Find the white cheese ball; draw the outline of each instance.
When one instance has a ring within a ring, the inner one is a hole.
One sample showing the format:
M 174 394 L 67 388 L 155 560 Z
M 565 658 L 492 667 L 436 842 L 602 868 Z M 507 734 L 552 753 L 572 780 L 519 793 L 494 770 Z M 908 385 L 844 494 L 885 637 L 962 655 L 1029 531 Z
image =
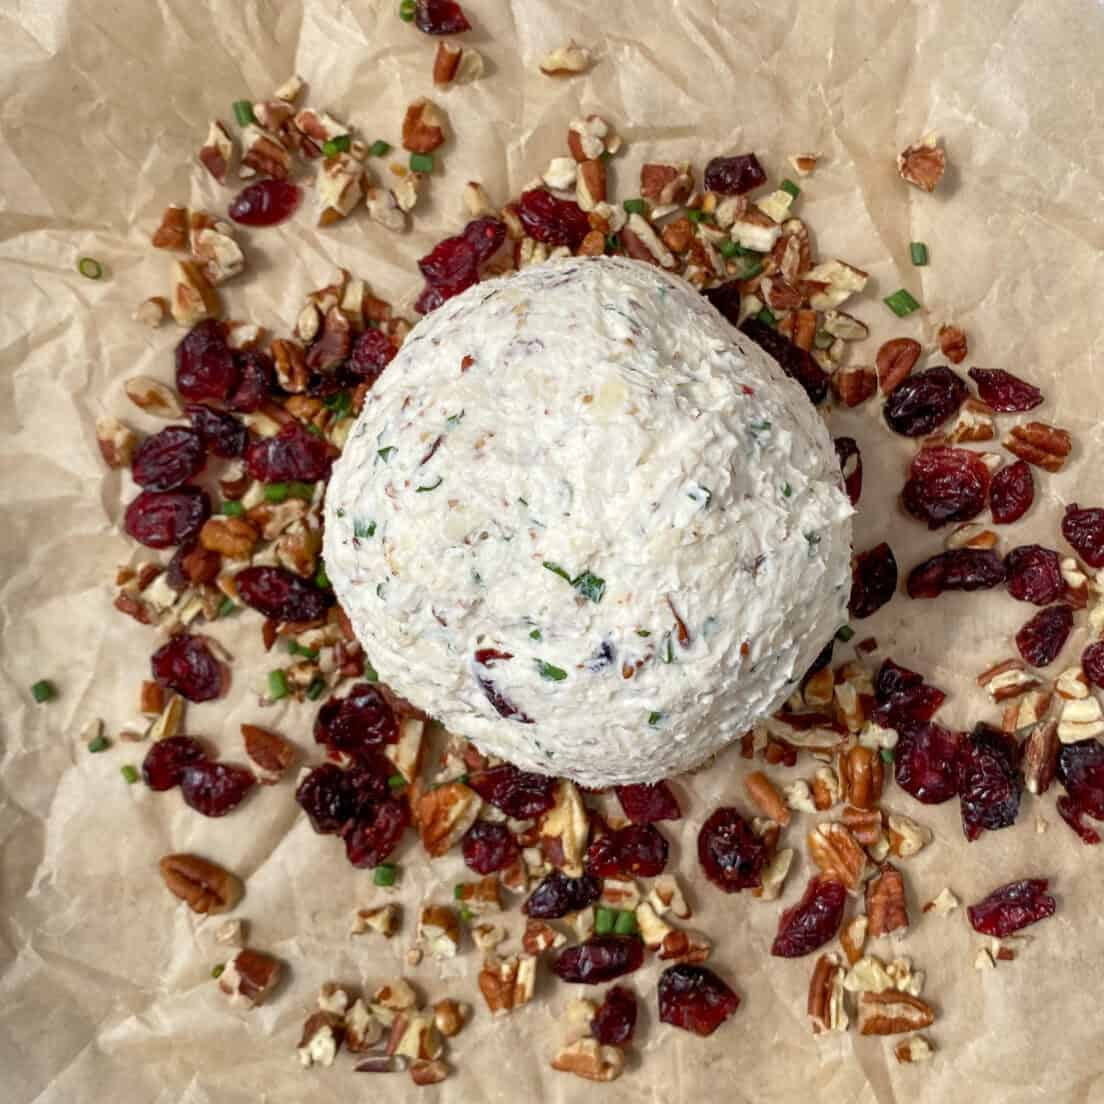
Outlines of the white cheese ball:
M 831 437 L 801 388 L 688 284 L 654 267 L 621 259 L 571 259 L 478 284 L 421 320 L 371 392 L 334 472 L 326 499 L 325 560 L 334 588 L 380 678 L 455 733 L 524 769 L 561 776 L 592 787 L 656 780 L 695 767 L 781 705 L 848 614 L 852 517 Z

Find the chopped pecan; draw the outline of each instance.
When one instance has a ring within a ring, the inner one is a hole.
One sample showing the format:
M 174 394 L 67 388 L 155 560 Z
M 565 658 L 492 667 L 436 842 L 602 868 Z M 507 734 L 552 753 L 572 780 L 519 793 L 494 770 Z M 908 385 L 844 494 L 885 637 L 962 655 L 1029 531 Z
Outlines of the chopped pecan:
M 218 980 L 220 990 L 230 998 L 231 1005 L 251 1008 L 261 1003 L 277 984 L 282 972 L 281 964 L 273 957 L 245 947 L 227 965 Z
M 825 954 L 818 958 L 810 982 L 807 1005 L 807 1011 L 814 1034 L 845 1031 L 849 1023 L 844 1002 L 843 971 L 837 955 Z
M 439 148 L 445 140 L 445 118 L 439 107 L 425 97 L 420 97 L 407 107 L 402 126 L 402 143 L 404 148 L 414 153 L 427 154 Z
M 949 887 L 944 887 L 936 897 L 924 905 L 922 911 L 925 913 L 932 912 L 937 916 L 945 916 L 959 907 L 959 901 Z
M 388 938 L 392 937 L 397 929 L 399 909 L 395 903 L 391 902 L 374 908 L 365 908 L 359 909 L 355 912 L 352 925 L 350 929 L 350 934 L 355 935 L 364 934 L 371 931 Z
M 934 1020 L 934 1013 L 930 1005 L 918 997 L 894 990 L 888 990 L 880 993 L 866 992 L 860 996 L 858 1021 L 860 1033 L 864 1035 L 887 1035 L 911 1032 L 929 1026 Z
M 760 771 L 754 771 L 745 776 L 744 782 L 750 799 L 764 815 L 782 826 L 789 825 L 791 817 L 790 811 L 778 790 L 766 775 Z
M 447 906 L 431 905 L 422 908 L 418 923 L 418 941 L 437 959 L 456 957 L 460 936 L 459 918 L 455 910 Z
M 165 695 L 164 688 L 156 681 L 144 680 L 141 685 L 139 704 L 139 712 L 153 717 L 160 714 L 165 704 Z
M 977 684 L 985 689 L 996 704 L 1038 688 L 1041 684 L 1040 680 L 1026 672 L 1024 663 L 1016 658 L 1010 658 L 981 673 L 976 680 Z
M 876 938 L 908 927 L 909 923 L 903 878 L 898 870 L 891 864 L 885 863 L 879 868 L 879 872 L 866 884 L 866 908 L 869 921 L 869 934 Z
M 1047 714 L 1054 696 L 1049 686 L 1029 691 L 1007 705 L 1002 718 L 1002 727 L 1006 732 L 1014 733 L 1022 731 L 1038 723 Z
M 522 942 L 523 948 L 528 955 L 538 956 L 546 950 L 559 948 L 566 943 L 566 937 L 546 923 L 539 920 L 527 919 Z
M 914 1063 L 930 1060 L 935 1050 L 929 1041 L 923 1036 L 914 1036 L 897 1043 L 894 1049 L 894 1054 L 898 1062 L 903 1064 Z
M 412 1081 L 417 1085 L 421 1086 L 435 1084 L 445 1080 L 448 1075 L 448 1068 L 442 1060 L 435 1060 L 413 1059 L 410 1065 L 409 1070 Z
M 1054 719 L 1042 721 L 1034 726 L 1024 745 L 1023 760 L 1024 781 L 1028 791 L 1038 796 L 1045 793 L 1056 776 L 1057 760 L 1059 750 L 1058 723 Z
M 458 882 L 454 889 L 455 899 L 473 914 L 480 916 L 490 913 L 503 911 L 500 895 L 500 883 L 494 875 L 489 875 L 476 882 Z
M 868 930 L 868 919 L 866 915 L 861 914 L 856 916 L 841 929 L 840 936 L 841 945 L 846 957 L 848 964 L 852 966 L 862 958 Z
M 209 124 L 209 129 L 204 145 L 198 150 L 197 158 L 218 184 L 225 184 L 233 149 L 232 139 L 223 124 L 217 120 L 212 120 Z
M 187 208 L 173 204 L 163 210 L 161 223 L 151 237 L 151 243 L 156 248 L 170 250 L 181 250 L 189 248 L 189 222 Z
M 549 76 L 573 76 L 584 72 L 592 65 L 592 55 L 589 49 L 572 41 L 567 44 L 551 50 L 541 59 L 539 67 L 542 73 Z
M 461 839 L 477 818 L 481 804 L 480 796 L 461 782 L 450 782 L 427 791 L 416 801 L 415 814 L 423 846 L 431 856 L 436 857 L 444 854 Z
M 647 163 L 642 166 L 640 174 L 640 195 L 654 204 L 661 206 L 685 203 L 692 193 L 694 184 L 693 171 L 688 161 L 675 164 L 663 163 Z
M 300 1041 L 297 1048 L 300 1061 L 305 1069 L 314 1065 L 331 1066 L 342 1043 L 345 1030 L 342 1015 L 326 1011 L 319 1011 L 312 1014 L 304 1024 Z
M 588 1080 L 600 1082 L 609 1082 L 618 1078 L 624 1070 L 624 1053 L 619 1047 L 602 1045 L 592 1038 L 583 1038 L 562 1047 L 551 1062 L 552 1068 L 563 1072 L 567 1072 Z
M 132 315 L 133 319 L 152 329 L 160 327 L 169 315 L 169 305 L 168 300 L 160 296 L 154 296 L 146 299 L 139 303 Z
M 565 874 L 573 877 L 581 875 L 583 871 L 582 863 L 588 841 L 590 826 L 589 816 L 575 785 L 567 780 L 560 780 L 557 787 L 555 803 L 542 819 L 540 826 L 540 842 L 543 853 L 553 864 L 562 868 Z
M 379 223 L 389 230 L 397 232 L 402 230 L 405 226 L 405 216 L 393 191 L 379 187 L 370 187 L 365 190 L 365 205 L 372 220 Z
M 207 519 L 200 532 L 199 539 L 202 547 L 220 554 L 234 560 L 248 560 L 260 536 L 256 527 L 243 517 L 216 516 Z
M 968 348 L 967 337 L 964 331 L 959 327 L 950 325 L 942 325 L 938 333 L 938 338 L 940 349 L 944 356 L 953 363 L 958 364 L 962 362 L 968 354 Z
M 249 178 L 259 173 L 277 180 L 285 180 L 289 174 L 291 162 L 289 150 L 273 135 L 267 133 L 260 127 L 250 123 L 242 133 L 242 154 L 239 175 L 243 178 Z
M 594 211 L 607 198 L 607 176 L 605 163 L 597 159 L 589 159 L 577 163 L 576 186 L 576 200 L 581 209 L 588 212 Z
M 247 755 L 260 770 L 262 782 L 270 783 L 275 781 L 295 762 L 296 754 L 294 746 L 278 734 L 251 724 L 241 724 L 241 731 Z
M 108 416 L 100 416 L 96 422 L 97 444 L 104 462 L 112 469 L 120 469 L 129 467 L 138 441 L 137 434 L 115 418 Z
M 841 800 L 841 789 L 837 773 L 832 767 L 827 766 L 817 770 L 812 785 L 812 791 L 813 803 L 817 811 L 825 811 L 831 808 Z
M 837 765 L 842 794 L 849 803 L 859 809 L 868 810 L 873 808 L 881 796 L 884 779 L 884 767 L 880 756 L 871 748 L 856 744 L 846 752 L 840 754 Z
M 904 815 L 891 813 L 888 817 L 889 840 L 891 853 L 901 858 L 908 858 L 917 853 L 933 840 L 933 832 Z
M 950 532 L 945 542 L 947 549 L 953 549 L 966 548 L 984 550 L 995 548 L 999 540 L 996 532 L 976 523 L 967 523 L 957 527 Z
M 186 903 L 192 911 L 201 914 L 216 914 L 231 910 L 239 903 L 244 891 L 241 881 L 234 875 L 215 864 L 192 854 L 170 854 L 160 860 L 160 871 L 167 888 L 177 897 Z
M 1018 458 L 1053 473 L 1061 470 L 1072 449 L 1072 438 L 1066 430 L 1046 423 L 1033 421 L 1022 425 L 1012 427 L 1001 443 Z
M 707 960 L 711 952 L 712 944 L 702 933 L 679 930 L 672 930 L 664 937 L 659 946 L 658 957 L 662 960 L 671 960 L 699 964 Z
M 825 331 L 835 337 L 845 341 L 856 341 L 865 340 L 869 335 L 869 328 L 858 319 L 844 312 L 832 309 L 826 312 L 824 316 L 823 325 Z
M 530 955 L 524 954 L 503 959 L 488 954 L 478 978 L 478 984 L 488 1008 L 494 1016 L 508 1013 L 531 999 L 534 985 L 537 959 Z
M 848 407 L 855 407 L 872 397 L 877 392 L 877 379 L 873 369 L 861 366 L 852 366 L 839 369 L 832 375 L 832 387 L 840 401 Z
M 170 310 L 175 321 L 182 326 L 191 327 L 200 321 L 220 314 L 220 305 L 217 293 L 207 279 L 200 267 L 193 261 L 176 261 L 173 266 L 172 287 Z
M 271 351 L 275 365 L 278 383 L 286 392 L 301 393 L 306 390 L 309 374 L 306 364 L 304 348 L 299 343 L 291 340 L 278 339 L 272 342 Z
M 944 174 L 946 161 L 944 150 L 938 146 L 936 135 L 928 135 L 916 143 L 912 144 L 899 154 L 897 160 L 899 175 L 907 182 L 929 193 L 933 191 Z
M 823 822 L 807 835 L 811 858 L 826 877 L 839 882 L 853 892 L 861 885 L 867 866 L 867 857 L 861 846 L 843 823 L 833 822 Z
M 1104 713 L 1098 700 L 1094 696 L 1085 698 L 1064 700 L 1057 726 L 1057 737 L 1062 744 L 1068 744 L 1087 739 L 1099 739 L 1104 736 Z
M 349 153 L 339 153 L 324 160 L 317 179 L 317 186 L 320 212 L 318 222 L 319 227 L 330 226 L 346 217 L 353 211 L 364 195 L 364 170 L 360 163 Z
M 790 155 L 786 158 L 799 176 L 809 176 L 815 169 L 819 158 L 819 154 L 807 153 Z

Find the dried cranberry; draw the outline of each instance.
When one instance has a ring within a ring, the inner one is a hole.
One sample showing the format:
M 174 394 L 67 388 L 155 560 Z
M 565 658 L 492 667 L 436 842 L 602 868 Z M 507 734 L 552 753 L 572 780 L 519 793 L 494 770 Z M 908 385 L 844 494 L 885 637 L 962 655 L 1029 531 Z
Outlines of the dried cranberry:
M 669 847 L 668 842 L 653 824 L 632 824 L 625 827 L 608 832 L 597 839 L 587 851 L 586 864 L 589 872 L 598 877 L 624 877 L 628 876 L 655 877 L 662 873 L 666 865 Z
M 734 326 L 738 326 L 741 299 L 738 280 L 732 280 L 704 290 L 703 295 L 720 314 L 730 323 Z
M 179 785 L 185 767 L 207 760 L 207 754 L 197 740 L 187 736 L 174 736 L 154 742 L 145 756 L 142 767 L 143 778 L 147 786 L 154 791 L 166 791 Z
M 478 819 L 462 838 L 461 847 L 464 862 L 472 870 L 483 875 L 490 874 L 507 867 L 520 856 L 520 849 L 514 836 L 506 825 Z
M 271 358 L 265 354 L 254 350 L 234 352 L 234 360 L 239 372 L 239 382 L 225 402 L 227 407 L 234 412 L 248 413 L 257 411 L 269 398 L 274 386 L 274 368 Z
M 447 296 L 428 282 L 423 288 L 416 300 L 414 306 L 415 311 L 424 315 L 430 313 L 442 304 L 449 297 L 453 294 L 457 294 L 471 284 L 461 286 Z
M 356 868 L 374 867 L 385 861 L 399 843 L 403 833 L 410 823 L 410 810 L 406 801 L 399 798 L 390 798 L 371 806 L 343 833 L 348 861 Z
M 819 366 L 808 351 L 801 348 L 771 326 L 753 317 L 745 320 L 739 329 L 777 361 L 784 372 L 802 386 L 811 401 L 815 404 L 822 402 L 828 394 L 829 377 Z
M 800 901 L 782 914 L 770 954 L 780 957 L 800 957 L 810 953 L 834 938 L 839 928 L 847 895 L 845 887 L 837 881 L 814 877 L 809 883 Z
M 703 869 L 709 880 L 726 892 L 731 893 L 747 888 L 754 888 L 761 885 L 761 873 L 767 858 L 767 847 L 751 830 L 748 824 L 734 807 L 720 807 L 703 824 L 698 837 L 698 856 Z
M 190 701 L 203 702 L 219 697 L 223 692 L 228 680 L 225 668 L 214 655 L 206 641 L 201 637 L 183 633 L 173 637 L 153 654 L 151 661 L 153 677 L 162 685 L 177 692 Z
M 1053 915 L 1056 909 L 1055 899 L 1047 893 L 1048 880 L 1035 878 L 1019 880 L 1000 887 L 976 904 L 968 907 L 967 912 L 971 926 L 979 933 L 997 938 L 1003 938 L 1030 925 Z
M 910 598 L 935 598 L 947 590 L 973 591 L 993 588 L 1001 584 L 1006 578 L 1005 565 L 997 554 L 991 550 L 960 548 L 937 554 L 913 568 L 908 575 L 907 590 Z
M 1082 654 L 1081 665 L 1084 673 L 1089 682 L 1096 687 L 1104 689 L 1104 640 L 1098 640 L 1088 645 Z
M 662 1022 L 704 1037 L 713 1034 L 720 1025 L 735 1013 L 740 1003 L 740 998 L 726 983 L 707 967 L 685 963 L 681 963 L 667 968 L 660 976 L 658 984 L 659 1017 Z
M 929 721 L 945 700 L 945 694 L 937 688 L 926 684 L 922 676 L 897 664 L 888 657 L 881 665 L 875 679 L 874 688 L 877 705 L 873 716 L 877 723 L 886 727 L 896 728 Z
M 879 702 L 889 701 L 896 694 L 921 686 L 924 682 L 923 675 L 897 664 L 888 657 L 881 665 L 875 677 L 874 686 L 875 696 Z
M 470 29 L 470 25 L 460 5 L 454 0 L 417 0 L 415 11 L 415 23 L 419 30 L 429 35 L 445 35 L 461 33 Z
M 238 806 L 257 781 L 251 772 L 244 767 L 208 761 L 202 761 L 185 767 L 181 773 L 180 786 L 185 803 L 202 815 L 214 818 L 224 816 Z
M 500 220 L 490 216 L 483 216 L 467 223 L 461 235 L 475 250 L 477 263 L 482 264 L 489 260 L 504 243 L 506 235 L 506 225 Z
M 844 487 L 853 506 L 857 505 L 861 497 L 863 478 L 862 456 L 855 438 L 844 436 L 835 439 L 834 444 L 844 482 Z
M 968 375 L 977 383 L 979 398 L 997 412 L 1025 412 L 1035 408 L 1043 402 L 1043 396 L 1040 390 L 1012 374 L 1000 369 L 983 369 L 974 367 L 969 369 Z
M 1069 744 L 1063 744 L 1059 749 L 1057 768 L 1057 777 L 1067 790 L 1071 798 L 1090 815 L 1097 819 L 1104 819 L 1104 745 L 1092 737 Z
M 922 449 L 913 460 L 902 498 L 906 510 L 919 520 L 926 521 L 931 530 L 948 523 L 968 521 L 984 509 L 989 485 L 989 472 L 979 454 L 966 449 L 938 446 Z
M 358 811 L 357 795 L 350 773 L 329 762 L 311 770 L 299 785 L 295 793 L 296 800 L 308 815 L 315 832 L 322 834 L 339 834 Z
M 622 1046 L 632 1041 L 637 1017 L 637 1003 L 635 995 L 629 990 L 621 986 L 613 986 L 606 993 L 591 1022 L 591 1034 L 601 1045 Z
M 233 415 L 217 411 L 208 406 L 197 404 L 191 404 L 186 408 L 193 427 L 211 454 L 224 458 L 233 458 L 243 455 L 248 439 L 248 433 L 245 426 Z
M 355 756 L 397 741 L 398 737 L 398 723 L 390 704 L 377 687 L 369 683 L 357 683 L 345 698 L 331 698 L 320 708 L 315 720 L 314 733 L 316 742 L 332 750 Z
M 618 799 L 625 814 L 633 823 L 644 824 L 659 821 L 681 819 L 682 812 L 675 795 L 666 782 L 661 781 L 653 784 L 633 784 L 617 786 L 616 791 Z
M 287 423 L 274 437 L 259 438 L 249 445 L 245 453 L 245 465 L 252 477 L 263 482 L 316 482 L 328 478 L 333 460 L 332 451 L 325 440 L 308 432 L 298 421 Z
M 1056 802 L 1056 809 L 1062 818 L 1087 845 L 1097 845 L 1102 841 L 1098 832 L 1084 821 L 1084 817 L 1088 814 L 1088 810 L 1079 802 L 1069 795 L 1061 795 Z
M 1080 508 L 1077 503 L 1067 505 L 1062 524 L 1063 536 L 1088 565 L 1094 568 L 1104 567 L 1104 508 Z
M 743 194 L 765 183 L 767 176 L 754 153 L 723 157 L 714 157 L 708 162 L 705 170 L 704 181 L 706 189 L 724 195 Z
M 534 818 L 548 811 L 555 803 L 557 780 L 551 777 L 526 772 L 506 763 L 470 773 L 468 785 L 486 801 L 503 811 L 510 817 L 521 820 Z
M 968 395 L 968 387 L 958 374 L 946 366 L 938 365 L 907 377 L 890 392 L 884 405 L 883 416 L 890 429 L 899 434 L 910 437 L 918 437 L 930 434 L 957 412 Z
M 206 492 L 197 487 L 185 486 L 169 492 L 143 491 L 129 504 L 125 512 L 124 525 L 127 533 L 145 546 L 160 549 L 182 544 L 195 539 L 211 511 L 210 500 Z
M 900 731 L 894 757 L 895 777 L 898 785 L 917 800 L 925 804 L 941 804 L 958 794 L 958 777 L 957 760 L 959 741 L 958 734 L 933 723 L 909 723 Z
M 590 225 L 586 214 L 574 201 L 558 199 L 543 188 L 536 188 L 522 193 L 518 205 L 519 218 L 528 235 L 538 241 L 553 246 L 568 246 L 572 251 L 576 250 L 590 230 Z
M 1031 666 L 1040 668 L 1048 665 L 1056 659 L 1072 630 L 1073 620 L 1072 610 L 1068 605 L 1060 604 L 1042 609 L 1022 627 L 1016 635 L 1016 643 L 1022 657 Z
M 582 943 L 568 948 L 561 952 L 553 965 L 554 972 L 565 982 L 581 984 L 600 984 L 637 970 L 643 964 L 643 943 L 634 936 L 608 935 L 595 935 Z
M 231 395 L 240 382 L 240 370 L 226 339 L 225 329 L 219 322 L 210 319 L 200 322 L 179 342 L 175 350 L 176 384 L 178 392 L 188 402 L 224 401 Z
M 291 217 L 300 203 L 302 192 L 297 185 L 284 180 L 266 179 L 249 185 L 242 189 L 230 204 L 228 212 L 231 219 L 239 224 L 258 227 L 265 227 L 275 225 Z
M 347 371 L 360 382 L 374 384 L 395 355 L 395 350 L 387 336 L 378 328 L 368 328 L 356 338 L 345 366 Z
M 1014 598 L 1042 606 L 1058 600 L 1065 593 L 1065 583 L 1062 576 L 1059 556 L 1053 551 L 1037 545 L 1028 545 L 1015 547 L 1005 557 L 1008 580 L 1008 590 Z
M 958 747 L 958 781 L 963 829 L 968 841 L 976 840 L 983 830 L 996 830 L 1012 826 L 1018 814 L 1022 784 L 1016 765 L 1015 746 L 1005 734 L 985 724 L 978 724 Z
M 203 468 L 206 458 L 206 452 L 203 440 L 195 430 L 179 426 L 169 426 L 146 438 L 135 451 L 132 462 L 132 473 L 135 483 L 148 490 L 165 491 L 173 489 L 185 483 Z
M 1024 461 L 1020 460 L 999 469 L 992 478 L 989 492 L 991 512 L 994 523 L 1001 524 L 1009 524 L 1021 519 L 1033 503 L 1035 492 L 1034 481 L 1030 466 Z
M 852 586 L 849 604 L 849 612 L 853 619 L 863 619 L 870 616 L 891 600 L 897 588 L 898 572 L 896 560 L 888 543 L 884 542 L 858 555 L 853 562 Z
M 588 874 L 575 878 L 570 878 L 558 870 L 553 870 L 537 886 L 523 905 L 523 913 L 535 919 L 556 919 L 585 908 L 597 901 L 601 895 L 601 882 Z
M 254 566 L 243 569 L 235 578 L 239 596 L 244 603 L 268 617 L 281 621 L 308 622 L 321 619 L 332 602 L 332 595 L 284 568 L 263 566 Z
M 462 236 L 454 236 L 441 241 L 427 254 L 418 260 L 418 264 L 429 285 L 439 293 L 442 301 L 458 294 L 478 282 L 478 256 L 475 247 Z

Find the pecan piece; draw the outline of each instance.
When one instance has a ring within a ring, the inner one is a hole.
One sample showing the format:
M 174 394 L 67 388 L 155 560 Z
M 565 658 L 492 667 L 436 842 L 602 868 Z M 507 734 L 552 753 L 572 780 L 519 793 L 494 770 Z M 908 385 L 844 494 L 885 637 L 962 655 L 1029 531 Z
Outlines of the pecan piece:
M 881 993 L 865 992 L 860 996 L 858 1021 L 860 1033 L 864 1035 L 888 1035 L 912 1032 L 928 1026 L 934 1021 L 934 1013 L 930 1005 L 918 997 L 894 990 L 887 990 Z
M 845 1031 L 849 1022 L 844 1003 L 843 971 L 837 955 L 825 954 L 818 958 L 810 983 L 807 1005 L 807 1011 L 814 1034 Z
M 260 536 L 256 527 L 243 517 L 229 517 L 216 515 L 207 520 L 200 531 L 199 540 L 202 547 L 220 554 L 234 560 L 248 560 Z
M 503 959 L 488 954 L 478 978 L 478 984 L 488 1008 L 494 1016 L 507 1014 L 531 999 L 534 987 L 537 958 L 524 954 Z
M 189 227 L 188 212 L 186 208 L 172 203 L 163 212 L 161 222 L 151 237 L 151 243 L 156 249 L 181 250 L 188 248 L 189 240 Z
M 309 1068 L 314 1065 L 328 1067 L 332 1066 L 343 1041 L 345 1030 L 342 1016 L 333 1012 L 325 1011 L 314 1012 L 305 1022 L 297 1051 L 303 1068 Z
M 218 184 L 225 184 L 233 149 L 232 139 L 223 124 L 217 120 L 211 120 L 205 144 L 198 150 L 197 158 Z
M 129 467 L 138 441 L 137 434 L 115 418 L 107 416 L 97 418 L 96 425 L 97 444 L 103 459 L 111 469 L 120 469 Z
M 839 755 L 838 770 L 842 794 L 849 803 L 859 809 L 868 810 L 873 809 L 881 796 L 884 780 L 884 767 L 880 756 L 872 749 L 859 744 Z
M 420 97 L 408 106 L 402 125 L 402 144 L 409 152 L 425 154 L 434 151 L 445 142 L 445 118 L 440 109 L 431 101 L 424 97 Z
M 929 193 L 933 191 L 944 174 L 946 162 L 944 150 L 937 145 L 937 138 L 933 135 L 928 135 L 920 141 L 912 144 L 899 154 L 897 160 L 899 175 L 907 182 Z
M 613 1081 L 622 1074 L 624 1066 L 624 1053 L 619 1047 L 602 1045 L 592 1038 L 583 1038 L 563 1047 L 551 1061 L 552 1068 L 559 1071 L 571 1073 L 585 1079 L 600 1082 Z
M 217 316 L 221 310 L 218 295 L 209 282 L 200 266 L 192 261 L 177 261 L 173 266 L 172 289 L 170 301 L 170 310 L 175 321 L 182 326 L 191 327 L 200 321 Z
M 879 868 L 879 872 L 866 884 L 866 908 L 869 921 L 869 935 L 874 938 L 908 928 L 909 922 L 903 877 L 892 864 L 886 863 Z
M 1029 792 L 1038 795 L 1044 794 L 1055 777 L 1059 748 L 1058 723 L 1052 719 L 1040 722 L 1034 726 L 1024 745 L 1023 760 L 1024 781 Z
M 586 71 L 592 63 L 592 55 L 589 49 L 572 41 L 567 44 L 556 48 L 544 55 L 539 66 L 542 73 L 549 76 L 572 76 Z
M 227 966 L 219 978 L 219 989 L 230 998 L 231 1005 L 251 1008 L 261 1003 L 277 984 L 283 971 L 279 961 L 269 955 L 244 947 Z
M 852 408 L 861 404 L 873 396 L 877 390 L 877 380 L 874 370 L 868 367 L 852 366 L 837 371 L 832 378 L 833 389 L 840 400 L 848 407 Z
M 451 782 L 427 791 L 418 798 L 415 813 L 423 846 L 431 856 L 436 857 L 444 854 L 459 841 L 475 821 L 482 803 L 477 794 L 463 783 Z
M 748 774 L 744 780 L 750 799 L 764 815 L 778 824 L 784 826 L 790 823 L 791 816 L 790 811 L 780 793 L 768 777 L 760 770 Z
M 962 362 L 968 354 L 968 345 L 966 333 L 960 327 L 949 325 L 943 325 L 938 332 L 938 338 L 940 349 L 944 356 L 953 363 L 958 364 Z
M 1072 439 L 1067 430 L 1046 423 L 1033 421 L 1019 426 L 1014 425 L 1002 442 L 1006 449 L 1020 459 L 1053 473 L 1061 470 L 1072 449 Z
M 887 394 L 900 384 L 911 372 L 922 351 L 921 344 L 910 338 L 896 338 L 885 342 L 879 349 L 876 358 L 876 367 L 879 385 L 883 394 Z
M 294 746 L 277 734 L 254 725 L 242 724 L 241 731 L 247 755 L 260 770 L 262 783 L 274 782 L 295 762 L 296 754 Z
M 826 877 L 838 881 L 853 892 L 861 885 L 867 866 L 866 854 L 853 835 L 841 822 L 824 822 L 808 834 L 808 843 L 811 857 Z
M 167 888 L 193 911 L 200 914 L 216 914 L 229 911 L 239 903 L 244 891 L 241 881 L 234 875 L 217 865 L 193 854 L 169 854 L 160 860 L 160 872 Z

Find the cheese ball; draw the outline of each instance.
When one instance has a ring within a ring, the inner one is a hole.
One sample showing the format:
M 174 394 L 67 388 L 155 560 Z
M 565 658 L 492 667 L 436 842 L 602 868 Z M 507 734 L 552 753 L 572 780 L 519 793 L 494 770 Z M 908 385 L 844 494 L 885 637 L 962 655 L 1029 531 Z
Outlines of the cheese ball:
M 696 767 L 783 703 L 848 614 L 852 513 L 828 429 L 799 386 L 687 283 L 652 266 L 614 258 L 575 258 L 477 284 L 422 319 L 370 393 L 332 475 L 325 506 L 325 563 L 335 591 L 380 678 L 455 734 L 526 770 L 566 777 L 588 787 L 654 781 Z

